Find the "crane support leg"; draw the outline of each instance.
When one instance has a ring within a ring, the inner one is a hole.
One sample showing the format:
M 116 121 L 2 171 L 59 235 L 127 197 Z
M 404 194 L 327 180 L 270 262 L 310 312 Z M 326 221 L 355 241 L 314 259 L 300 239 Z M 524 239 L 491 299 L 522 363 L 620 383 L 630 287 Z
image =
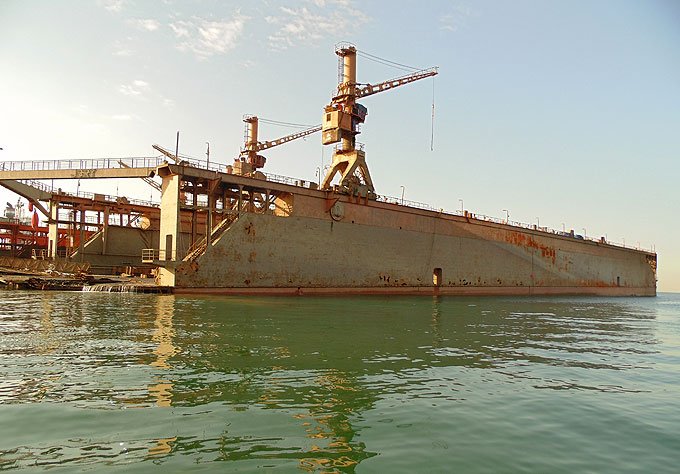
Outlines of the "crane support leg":
M 354 195 L 358 194 L 366 197 L 370 197 L 374 196 L 375 190 L 365 159 L 365 152 L 358 150 L 349 150 L 347 151 L 335 151 L 333 159 L 333 163 L 322 184 L 322 189 L 331 189 L 331 184 L 336 175 L 340 174 L 339 186 L 341 191 Z

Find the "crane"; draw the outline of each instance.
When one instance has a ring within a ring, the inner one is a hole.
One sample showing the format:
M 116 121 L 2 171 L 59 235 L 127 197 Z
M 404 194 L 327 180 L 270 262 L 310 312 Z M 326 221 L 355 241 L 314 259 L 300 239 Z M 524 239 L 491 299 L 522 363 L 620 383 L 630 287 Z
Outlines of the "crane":
M 159 184 L 150 177 L 142 177 L 141 179 L 152 187 L 156 190 L 162 193 L 162 189 L 160 184 Z M 121 168 L 131 168 L 131 166 L 125 163 L 121 160 L 118 161 L 118 162 Z
M 235 174 L 241 174 L 245 175 L 253 173 L 259 168 L 263 168 L 267 159 L 263 156 L 258 154 L 258 152 L 286 143 L 299 138 L 305 137 L 321 130 L 321 125 L 319 125 L 272 140 L 261 142 L 258 141 L 258 130 L 259 120 L 257 116 L 249 115 L 245 115 L 243 119 L 246 124 L 245 137 L 245 144 L 241 151 L 240 156 L 235 161 L 233 169 Z
M 165 156 L 174 162 L 178 162 L 179 160 L 178 156 L 175 154 L 165 149 L 159 145 L 155 144 L 151 147 L 160 152 Z
M 331 99 L 331 103 L 325 107 L 322 125 L 322 144 L 326 145 L 341 142 L 341 146 L 334 151 L 332 163 L 320 187 L 327 190 L 331 189 L 331 183 L 337 174 L 340 174 L 339 191 L 369 197 L 375 197 L 375 189 L 365 159 L 364 150 L 357 150 L 355 138 L 360 132 L 360 126 L 365 120 L 368 111 L 366 107 L 356 102 L 357 99 L 385 91 L 438 74 L 437 67 L 420 70 L 410 74 L 376 84 L 358 84 L 356 80 L 356 60 L 357 50 L 354 45 L 347 43 L 339 43 L 336 47 L 341 75 L 336 95 Z

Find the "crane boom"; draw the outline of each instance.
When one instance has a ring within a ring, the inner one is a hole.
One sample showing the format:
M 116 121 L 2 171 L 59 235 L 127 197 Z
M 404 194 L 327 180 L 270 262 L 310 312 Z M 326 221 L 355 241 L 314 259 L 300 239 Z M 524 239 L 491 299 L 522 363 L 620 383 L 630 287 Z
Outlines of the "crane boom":
M 155 181 L 149 177 L 142 177 L 141 179 L 159 192 L 162 191 L 161 186 Z M 117 161 L 121 167 L 124 168 L 131 168 L 131 166 L 125 163 L 121 160 Z
M 301 131 L 290 134 L 276 139 L 263 142 L 257 142 L 255 146 L 253 151 L 261 151 L 304 137 L 319 131 L 321 130 L 321 125 L 318 125 L 311 128 Z M 247 150 L 250 151 L 250 149 L 246 147 Z
M 160 152 L 165 156 L 175 162 L 177 161 L 177 157 L 174 154 L 167 150 L 156 144 L 152 145 L 152 147 L 156 150 Z
M 355 94 L 357 98 L 365 97 L 401 86 L 422 79 L 433 76 L 438 74 L 438 69 L 436 67 L 431 68 L 415 72 L 411 74 L 403 76 L 376 84 L 375 85 L 367 84 L 361 86 L 357 85 Z
M 243 119 L 246 124 L 245 135 L 245 143 L 238 158 L 233 165 L 233 169 L 236 174 L 242 174 L 247 175 L 252 173 L 259 168 L 263 168 L 267 159 L 263 156 L 258 154 L 258 152 L 289 142 L 296 139 L 304 137 L 321 130 L 321 124 L 305 130 L 299 131 L 276 139 L 263 142 L 258 142 L 258 136 L 259 120 L 257 116 L 247 115 Z

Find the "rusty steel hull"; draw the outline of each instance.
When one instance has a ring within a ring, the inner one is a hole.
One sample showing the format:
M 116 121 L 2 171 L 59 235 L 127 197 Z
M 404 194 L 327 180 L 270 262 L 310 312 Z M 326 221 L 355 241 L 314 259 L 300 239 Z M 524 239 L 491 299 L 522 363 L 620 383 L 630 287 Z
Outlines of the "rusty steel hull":
M 178 293 L 278 294 L 349 294 L 570 295 L 654 296 L 656 292 L 656 255 L 652 253 L 487 221 L 317 191 L 305 190 L 295 196 L 294 212 L 288 218 L 267 214 L 244 213 L 197 258 L 163 269 L 161 283 L 173 285 Z
M 228 295 L 241 296 L 346 296 L 373 295 L 432 296 L 518 296 L 610 296 L 614 297 L 625 296 L 657 296 L 645 289 L 610 288 L 611 289 L 581 287 L 529 288 L 488 287 L 484 288 L 474 287 L 459 288 L 417 287 L 392 288 L 380 287 L 365 288 L 347 287 L 327 287 L 323 288 L 309 287 L 290 288 L 292 287 L 270 288 L 179 287 L 173 287 L 173 294 L 182 294 Z

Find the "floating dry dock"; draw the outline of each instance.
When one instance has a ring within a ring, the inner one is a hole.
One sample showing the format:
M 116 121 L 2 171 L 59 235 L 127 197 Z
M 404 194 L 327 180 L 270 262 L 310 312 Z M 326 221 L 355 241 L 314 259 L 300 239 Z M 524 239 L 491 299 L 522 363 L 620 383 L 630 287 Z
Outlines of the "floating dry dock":
M 321 125 L 274 140 L 258 141 L 258 117 L 246 116 L 246 143 L 233 165 L 200 164 L 154 145 L 166 158 L 107 159 L 51 162 L 5 162 L 0 169 L 0 184 L 22 195 L 49 217 L 47 259 L 58 259 L 60 227 L 68 226 L 82 235 L 78 250 L 66 249 L 68 258 L 91 261 L 93 265 L 154 265 L 157 284 L 180 293 L 295 294 L 606 295 L 656 295 L 657 254 L 581 238 L 574 235 L 486 219 L 467 213 L 447 213 L 387 200 L 377 194 L 366 161 L 366 154 L 355 142 L 368 110 L 356 100 L 438 74 L 435 67 L 376 84 L 359 84 L 356 79 L 356 48 L 352 45 L 338 45 L 340 79 L 336 94 L 325 108 Z M 266 160 L 259 152 L 319 131 L 324 144 L 337 144 L 329 171 L 319 184 L 261 173 Z M 96 179 L 101 178 L 142 178 L 161 191 L 161 206 L 99 195 L 77 196 L 18 180 L 45 179 Z
M 364 197 L 315 189 L 314 183 L 307 187 L 169 164 L 157 168 L 164 181 L 159 253 L 149 252 L 146 260 L 160 267 L 159 284 L 175 287 L 175 292 L 250 293 L 279 294 L 320 294 L 324 293 L 506 295 L 555 294 L 654 295 L 656 283 L 656 255 L 649 252 L 478 219 L 470 214 L 456 215 L 421 209 Z M 215 210 L 208 219 L 214 221 L 209 238 L 200 240 L 191 248 L 183 248 L 178 240 L 180 200 L 184 182 L 204 183 L 203 189 L 212 189 L 208 199 Z
M 403 205 L 383 198 L 349 194 L 336 190 L 320 190 L 315 183 L 259 173 L 257 178 L 233 174 L 228 166 L 213 164 L 211 170 L 192 163 L 176 164 L 162 162 L 154 168 L 139 167 L 137 176 L 161 176 L 162 200 L 147 228 L 103 225 L 83 247 L 85 259 L 112 258 L 117 254 L 129 262 L 131 252 L 137 252 L 135 265 L 154 265 L 158 270 L 157 284 L 174 288 L 176 293 L 303 294 L 417 294 L 518 295 L 582 294 L 605 295 L 656 295 L 656 253 L 546 231 L 482 219 L 468 213 L 462 215 Z M 0 184 L 10 177 L 24 179 L 29 175 L 69 178 L 87 173 L 94 180 L 99 174 L 98 162 L 85 160 L 83 169 L 39 163 L 45 170 L 0 171 Z M 46 205 L 56 217 L 59 207 L 74 200 L 59 194 L 50 194 Z M 90 208 L 83 201 L 70 208 L 84 212 L 102 205 L 93 196 Z M 39 166 L 30 162 L 4 163 L 9 168 Z M 145 242 L 157 242 L 159 246 L 141 251 L 135 250 Z M 125 203 L 125 212 L 144 214 L 148 206 L 135 210 Z M 115 174 L 115 168 L 107 167 L 101 175 L 107 178 Z M 52 220 L 47 226 L 64 225 L 60 220 Z M 121 212 L 111 202 L 111 212 Z M 46 257 L 59 261 L 57 254 Z M 56 230 L 49 234 L 58 239 Z M 131 169 L 122 171 L 128 177 Z M 100 162 L 103 167 L 113 162 Z

